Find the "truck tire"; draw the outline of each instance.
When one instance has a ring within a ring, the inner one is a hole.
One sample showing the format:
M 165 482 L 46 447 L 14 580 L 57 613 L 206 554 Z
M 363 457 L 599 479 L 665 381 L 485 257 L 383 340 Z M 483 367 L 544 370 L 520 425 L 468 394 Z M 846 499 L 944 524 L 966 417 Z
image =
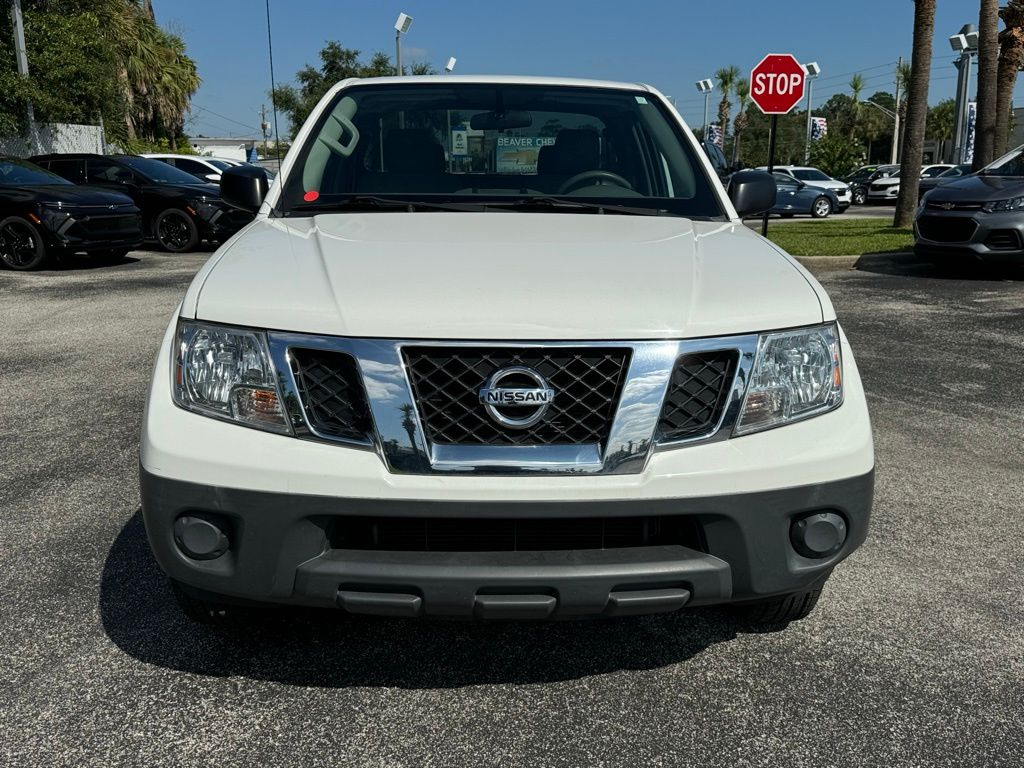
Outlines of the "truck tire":
M 825 582 L 821 581 L 811 589 L 801 592 L 792 593 L 760 601 L 735 606 L 735 611 L 740 619 L 748 623 L 762 625 L 783 624 L 805 618 L 811 613 L 817 604 Z

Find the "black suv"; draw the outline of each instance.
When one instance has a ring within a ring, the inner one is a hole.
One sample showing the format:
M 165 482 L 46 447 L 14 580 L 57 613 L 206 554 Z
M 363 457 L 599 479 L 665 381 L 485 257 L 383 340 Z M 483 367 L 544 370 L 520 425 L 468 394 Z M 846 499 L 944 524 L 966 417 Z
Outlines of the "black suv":
M 196 247 L 201 240 L 223 242 L 253 219 L 253 215 L 228 206 L 221 199 L 218 185 L 206 183 L 187 173 L 158 160 L 131 155 L 53 154 L 31 158 L 33 162 L 75 183 L 83 183 L 120 191 L 132 198 L 142 211 L 144 235 L 148 238 L 155 239 L 161 247 L 172 252 L 186 252 Z
M 118 192 L 75 185 L 60 177 L 22 159 L 0 156 L 0 262 L 8 268 L 20 270 L 34 269 L 44 265 L 51 256 L 83 251 L 92 257 L 112 261 L 119 260 L 131 249 L 141 245 L 143 239 L 139 210 L 130 198 Z

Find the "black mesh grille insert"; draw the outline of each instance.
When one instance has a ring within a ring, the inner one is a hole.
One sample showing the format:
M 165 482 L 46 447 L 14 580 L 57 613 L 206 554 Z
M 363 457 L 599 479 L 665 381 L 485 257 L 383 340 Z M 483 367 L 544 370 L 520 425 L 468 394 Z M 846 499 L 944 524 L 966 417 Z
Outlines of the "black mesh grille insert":
M 292 367 L 300 398 L 307 418 L 314 430 L 324 435 L 346 439 L 363 440 L 368 439 L 371 429 L 371 422 L 366 395 L 354 359 L 348 354 L 318 350 L 294 348 L 290 350 Z
M 702 550 L 700 527 L 694 519 L 680 516 L 661 516 L 517 519 L 362 517 L 336 517 L 330 529 L 331 548 L 364 550 L 462 552 L 604 549 L 678 544 Z
M 674 368 L 659 421 L 659 436 L 661 440 L 668 441 L 697 437 L 709 432 L 717 425 L 730 390 L 735 371 L 737 352 L 733 350 L 726 350 L 690 354 L 680 357 Z
M 605 443 L 629 364 L 630 350 L 618 348 L 577 348 L 411 347 L 403 350 L 421 420 L 430 441 L 436 444 L 459 445 L 469 444 L 528 445 Z M 509 366 L 523 366 L 538 372 L 555 392 L 554 401 L 541 421 L 531 427 L 522 429 L 508 428 L 492 420 L 479 400 L 479 392 L 493 373 Z
M 926 239 L 937 242 L 966 242 L 974 235 L 977 225 L 973 219 L 953 216 L 948 217 L 936 216 L 920 216 L 917 221 L 918 232 Z

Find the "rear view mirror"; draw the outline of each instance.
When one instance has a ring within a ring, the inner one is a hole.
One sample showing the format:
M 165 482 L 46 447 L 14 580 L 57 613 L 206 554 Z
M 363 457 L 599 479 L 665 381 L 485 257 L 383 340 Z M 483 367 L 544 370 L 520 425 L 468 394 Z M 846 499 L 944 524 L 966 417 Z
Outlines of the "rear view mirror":
M 471 128 L 475 130 L 504 130 L 530 127 L 533 122 L 532 113 L 520 110 L 505 110 L 480 113 L 473 115 L 470 121 Z
M 733 174 L 729 186 L 729 195 L 740 218 L 763 213 L 773 208 L 776 202 L 777 189 L 775 180 L 771 174 L 763 171 L 743 170 Z
M 254 213 L 258 211 L 261 206 L 269 187 L 267 177 L 262 168 L 251 166 L 239 166 L 226 169 L 223 173 L 220 180 L 221 196 L 224 202 L 233 207 Z

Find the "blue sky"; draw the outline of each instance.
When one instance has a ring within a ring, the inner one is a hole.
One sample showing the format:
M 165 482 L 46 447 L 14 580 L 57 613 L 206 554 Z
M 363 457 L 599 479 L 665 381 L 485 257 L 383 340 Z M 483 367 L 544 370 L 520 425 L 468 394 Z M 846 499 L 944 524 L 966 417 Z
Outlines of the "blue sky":
M 891 90 L 896 57 L 910 57 L 913 3 L 909 0 L 775 0 L 721 0 L 711 3 L 692 0 L 613 2 L 609 0 L 519 0 L 503 3 L 463 0 L 401 0 L 394 2 L 339 0 L 271 0 L 276 81 L 289 82 L 302 65 L 315 62 L 324 42 L 333 38 L 368 55 L 381 49 L 393 55 L 395 18 L 401 10 L 415 17 L 403 44 L 404 61 L 428 61 L 439 71 L 450 56 L 457 56 L 459 74 L 491 73 L 574 76 L 648 82 L 674 98 L 689 123 L 700 125 L 704 103 L 693 83 L 732 63 L 745 73 L 767 52 L 793 52 L 801 62 L 817 60 L 823 71 L 814 88 L 815 104 L 846 90 L 852 72 L 861 72 L 867 80 L 866 96 L 878 90 Z M 260 105 L 271 108 L 264 0 L 154 0 L 158 21 L 185 37 L 189 54 L 197 61 L 203 84 L 195 96 L 190 132 L 211 136 L 258 135 Z M 977 0 L 944 0 L 938 4 L 930 97 L 933 102 L 953 95 L 956 80 L 948 38 L 965 23 L 977 21 Z M 281 132 L 287 131 L 287 119 L 280 120 Z

